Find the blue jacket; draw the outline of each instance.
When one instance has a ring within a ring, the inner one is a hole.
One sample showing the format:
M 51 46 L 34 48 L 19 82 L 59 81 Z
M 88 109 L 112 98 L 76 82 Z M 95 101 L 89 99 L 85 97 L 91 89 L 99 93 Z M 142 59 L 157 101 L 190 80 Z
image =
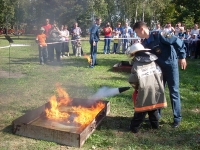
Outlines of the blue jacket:
M 93 41 L 98 42 L 99 40 L 99 26 L 96 24 L 92 25 L 92 27 L 90 29 L 90 43 L 95 42 Z
M 142 43 L 146 49 L 147 48 L 151 49 L 151 51 L 150 52 L 154 54 L 158 57 L 158 60 L 156 61 L 160 66 L 164 66 L 167 64 L 172 64 L 177 63 L 177 59 L 181 59 L 186 58 L 185 46 L 183 40 L 182 40 L 175 36 L 169 33 L 167 34 L 161 35 L 161 32 L 157 31 L 153 31 L 155 32 L 150 32 L 150 34 L 149 38 L 144 40 Z

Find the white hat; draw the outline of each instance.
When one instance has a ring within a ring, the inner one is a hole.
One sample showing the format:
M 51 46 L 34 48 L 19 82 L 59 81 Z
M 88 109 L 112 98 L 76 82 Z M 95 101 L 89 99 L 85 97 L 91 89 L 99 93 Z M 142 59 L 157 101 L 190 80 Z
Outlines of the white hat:
M 44 31 L 46 30 L 42 27 L 41 26 L 40 30 Z
M 135 44 L 131 45 L 129 52 L 129 54 L 134 55 L 136 52 L 141 51 L 148 51 L 152 49 L 149 49 L 144 48 L 144 47 L 142 44 L 138 43 L 133 43 Z

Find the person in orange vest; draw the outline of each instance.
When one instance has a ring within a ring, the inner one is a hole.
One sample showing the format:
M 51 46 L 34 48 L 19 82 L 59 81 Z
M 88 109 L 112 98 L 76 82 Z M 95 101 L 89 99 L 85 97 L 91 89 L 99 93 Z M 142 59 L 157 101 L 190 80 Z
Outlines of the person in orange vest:
M 134 115 L 131 121 L 130 128 L 130 129 L 133 133 L 137 133 L 139 130 L 142 123 L 145 119 L 146 114 L 150 115 L 149 116 L 149 120 L 152 128 L 154 129 L 158 129 L 159 127 L 159 114 L 158 109 L 163 108 L 167 106 L 167 104 L 164 92 L 164 87 L 162 75 L 162 72 L 160 68 L 154 61 L 157 60 L 157 56 L 148 51 L 152 49 L 145 49 L 142 44 L 138 43 L 136 43 L 131 46 L 128 55 L 131 57 L 135 56 L 132 60 L 133 67 L 132 65 L 131 73 L 129 78 L 129 82 L 135 90 L 134 94 L 133 95 L 133 99 L 135 99 L 134 104 Z

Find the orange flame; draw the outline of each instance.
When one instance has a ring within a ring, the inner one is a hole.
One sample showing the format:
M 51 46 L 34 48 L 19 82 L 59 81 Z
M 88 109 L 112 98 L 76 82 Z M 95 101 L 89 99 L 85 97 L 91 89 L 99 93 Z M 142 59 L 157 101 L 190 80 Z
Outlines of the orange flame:
M 75 122 L 81 124 L 81 126 L 85 126 L 89 124 L 96 116 L 105 106 L 105 104 L 101 102 L 99 102 L 94 106 L 93 106 L 90 108 L 85 108 L 81 106 L 76 107 L 72 107 L 75 112 L 78 116 L 75 118 L 74 119 Z
M 69 114 L 64 112 L 60 112 L 58 108 L 58 103 L 55 95 L 53 96 L 52 96 L 50 100 L 51 108 L 49 109 L 45 109 L 46 115 L 47 118 L 52 119 L 58 120 L 67 119 L 69 116 Z
M 91 59 L 90 56 L 85 55 L 83 56 L 87 59 L 89 64 L 91 63 Z
M 59 110 L 61 106 L 70 106 L 72 99 L 70 99 L 68 93 L 61 88 L 62 87 L 57 86 L 58 97 L 55 96 L 55 95 L 50 98 L 50 100 L 51 108 L 47 108 L 45 109 L 46 115 L 47 118 L 50 119 L 61 121 L 66 120 L 67 123 L 70 123 L 71 121 L 67 119 L 75 117 L 74 118 L 72 122 L 78 123 L 81 127 L 84 127 L 88 125 L 96 116 L 105 106 L 106 105 L 102 102 L 99 102 L 89 108 L 88 108 L 81 106 L 75 107 L 77 106 L 71 106 L 71 107 L 73 111 L 69 112 Z M 77 115 L 74 115 L 75 114 Z M 71 115 L 73 116 L 70 116 Z

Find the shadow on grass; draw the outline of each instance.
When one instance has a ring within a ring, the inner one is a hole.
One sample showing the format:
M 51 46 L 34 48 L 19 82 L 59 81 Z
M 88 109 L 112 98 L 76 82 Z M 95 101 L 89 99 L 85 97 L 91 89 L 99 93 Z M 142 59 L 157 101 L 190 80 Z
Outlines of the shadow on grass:
M 11 125 L 9 125 L 7 126 L 1 130 L 3 133 L 13 134 L 13 130 L 12 132 L 13 126 Z
M 165 149 L 183 149 L 187 147 L 189 149 L 199 149 L 200 147 L 200 127 L 196 126 L 187 129 L 182 127 L 176 128 L 172 128 L 170 124 L 166 122 L 167 123 L 160 123 L 160 125 L 162 125 L 160 129 L 156 130 L 155 129 L 151 129 L 150 125 L 147 123 L 143 123 L 140 130 L 137 134 L 130 132 L 129 127 L 131 119 L 130 117 L 112 116 L 108 116 L 103 120 L 101 124 L 97 129 L 98 132 L 102 132 L 102 135 L 107 136 L 107 133 L 112 134 L 114 139 L 122 139 L 119 141 L 117 141 L 118 147 L 123 146 L 123 148 L 126 143 L 130 146 L 145 145 L 146 148 L 153 149 L 157 149 L 162 147 L 162 150 L 165 146 Z

